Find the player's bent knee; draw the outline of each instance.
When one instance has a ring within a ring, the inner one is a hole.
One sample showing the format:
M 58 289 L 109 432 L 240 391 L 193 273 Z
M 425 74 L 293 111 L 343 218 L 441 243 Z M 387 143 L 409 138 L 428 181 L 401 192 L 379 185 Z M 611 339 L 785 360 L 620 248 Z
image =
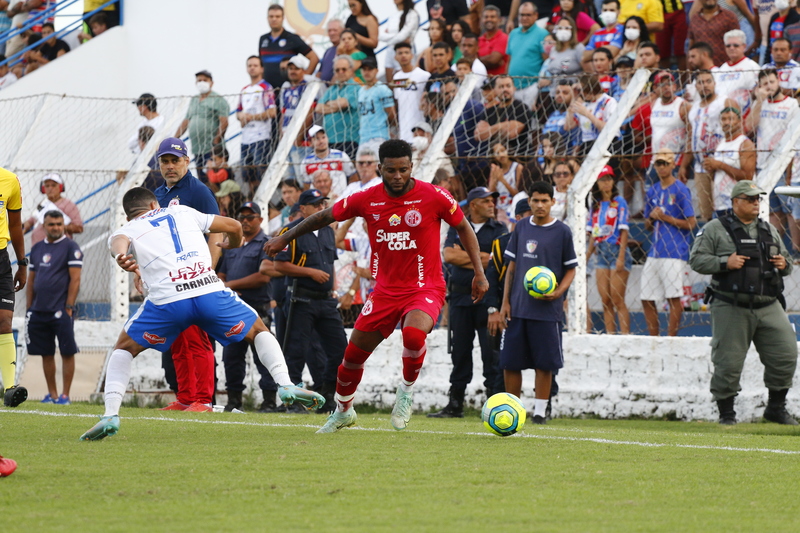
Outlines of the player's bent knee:
M 415 327 L 405 327 L 402 329 L 403 345 L 407 350 L 416 351 L 420 350 L 424 347 L 427 335 L 427 333 Z

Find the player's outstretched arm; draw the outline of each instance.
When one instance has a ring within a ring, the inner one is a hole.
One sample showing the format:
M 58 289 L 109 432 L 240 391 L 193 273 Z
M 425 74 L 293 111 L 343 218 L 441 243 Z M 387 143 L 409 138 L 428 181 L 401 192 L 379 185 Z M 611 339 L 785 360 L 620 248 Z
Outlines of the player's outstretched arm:
M 241 224 L 236 220 L 228 217 L 214 216 L 213 221 L 209 228 L 209 233 L 225 233 L 227 237 L 227 240 L 217 244 L 219 247 L 228 249 L 241 247 L 243 236 Z
M 464 217 L 456 227 L 462 245 L 469 256 L 474 271 L 474 275 L 472 283 L 472 296 L 473 302 L 477 302 L 481 300 L 488 289 L 489 285 L 485 275 L 481 258 L 479 244 L 475 233 L 471 225 Z
M 274 237 L 266 242 L 264 246 L 264 250 L 268 256 L 273 257 L 286 247 L 293 240 L 301 236 L 329 225 L 336 221 L 332 213 L 332 207 L 329 207 L 306 218 L 299 224 L 293 227 L 284 233 Z

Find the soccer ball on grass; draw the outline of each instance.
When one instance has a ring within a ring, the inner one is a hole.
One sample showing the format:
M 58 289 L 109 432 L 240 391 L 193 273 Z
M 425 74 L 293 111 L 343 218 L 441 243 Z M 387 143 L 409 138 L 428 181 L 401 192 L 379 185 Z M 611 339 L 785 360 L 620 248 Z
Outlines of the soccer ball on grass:
M 526 291 L 535 298 L 548 295 L 554 292 L 558 284 L 554 273 L 549 268 L 541 266 L 537 266 L 529 269 L 524 276 L 524 286 Z
M 503 437 L 512 435 L 523 428 L 526 418 L 526 410 L 519 398 L 514 395 L 507 393 L 499 393 L 490 397 L 483 406 L 482 411 L 482 418 L 485 428 L 495 434 Z

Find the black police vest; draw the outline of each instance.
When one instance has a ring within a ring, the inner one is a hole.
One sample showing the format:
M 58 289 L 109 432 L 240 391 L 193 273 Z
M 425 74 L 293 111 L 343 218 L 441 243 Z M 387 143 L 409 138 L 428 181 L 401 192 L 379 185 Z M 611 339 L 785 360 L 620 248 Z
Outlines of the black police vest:
M 774 240 L 770 230 L 770 225 L 759 219 L 757 227 L 757 238 L 753 239 L 733 215 L 729 213 L 719 218 L 722 224 L 732 238 L 736 248 L 736 253 L 750 258 L 746 261 L 741 269 L 714 274 L 712 278 L 718 283 L 716 290 L 740 294 L 768 296 L 777 298 L 781 295 L 783 288 L 783 281 L 778 271 L 769 260 L 771 256 L 780 254 L 780 247 Z

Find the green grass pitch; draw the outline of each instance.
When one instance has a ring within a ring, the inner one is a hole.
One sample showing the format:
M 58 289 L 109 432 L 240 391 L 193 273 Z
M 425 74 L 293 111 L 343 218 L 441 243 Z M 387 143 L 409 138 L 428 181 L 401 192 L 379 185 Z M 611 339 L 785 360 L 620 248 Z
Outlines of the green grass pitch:
M 80 403 L 59 409 L 27 403 L 14 410 L 0 408 L 0 453 L 20 464 L 13 476 L 0 479 L 0 519 L 6 531 L 340 531 L 344 532 L 601 531 L 796 531 L 800 480 L 800 430 L 769 424 L 741 424 L 728 430 L 713 423 L 555 419 L 544 427 L 528 424 L 521 435 L 501 439 L 485 431 L 477 415 L 455 420 L 435 420 L 416 414 L 405 432 L 392 431 L 388 414 L 361 414 L 357 426 L 328 436 L 313 433 L 325 420 L 321 415 L 198 414 L 123 407 L 121 433 L 99 442 L 79 442 L 78 437 L 93 424 L 102 407 Z

